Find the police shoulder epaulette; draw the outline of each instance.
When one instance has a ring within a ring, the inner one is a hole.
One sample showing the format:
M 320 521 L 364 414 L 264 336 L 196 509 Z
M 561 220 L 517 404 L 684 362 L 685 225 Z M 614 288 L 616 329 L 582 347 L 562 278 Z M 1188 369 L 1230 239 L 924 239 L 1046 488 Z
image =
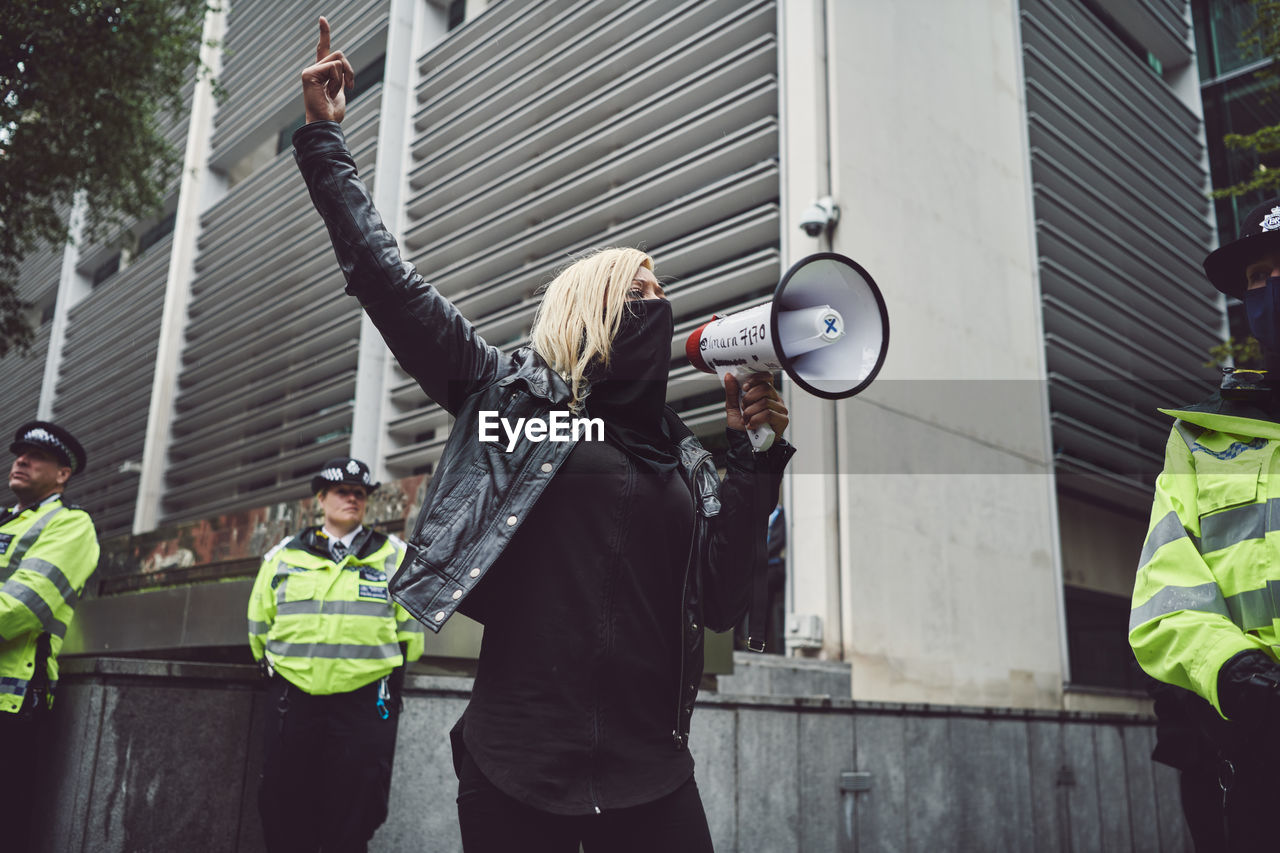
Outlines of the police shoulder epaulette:
M 87 509 L 79 504 L 68 501 L 65 495 L 59 494 L 57 500 L 65 509 L 78 510 L 87 513 Z
M 270 560 L 294 538 L 292 535 L 287 535 L 278 543 L 274 546 L 264 555 L 263 560 L 266 561 Z

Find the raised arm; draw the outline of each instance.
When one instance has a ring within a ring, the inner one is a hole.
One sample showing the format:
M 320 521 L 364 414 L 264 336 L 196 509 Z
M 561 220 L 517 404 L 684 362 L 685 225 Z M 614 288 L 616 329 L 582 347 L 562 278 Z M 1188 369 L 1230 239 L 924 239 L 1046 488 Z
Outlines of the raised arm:
M 293 134 L 294 155 L 316 208 L 326 224 L 336 256 L 347 283 L 346 292 L 357 297 L 403 368 L 417 380 L 429 397 L 453 414 L 470 393 L 494 380 L 505 358 L 496 348 L 489 346 L 453 305 L 401 258 L 396 242 L 383 223 L 358 172 L 339 125 L 345 114 L 345 91 L 355 80 L 349 61 L 338 51 L 330 51 L 328 22 L 321 17 L 317 62 L 302 72 L 303 99 L 308 123 Z

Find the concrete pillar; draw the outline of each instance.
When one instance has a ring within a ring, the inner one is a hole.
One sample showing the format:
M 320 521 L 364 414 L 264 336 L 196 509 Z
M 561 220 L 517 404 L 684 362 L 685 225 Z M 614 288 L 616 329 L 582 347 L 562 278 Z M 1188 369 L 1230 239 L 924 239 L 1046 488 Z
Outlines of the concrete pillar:
M 71 213 L 69 228 L 71 239 L 64 248 L 53 317 L 51 321 L 50 336 L 45 361 L 45 367 L 36 417 L 48 421 L 52 416 L 57 380 L 63 358 L 70 309 L 93 289 L 90 284 L 77 270 L 80 244 L 82 239 L 85 214 L 83 194 L 77 194 Z
M 840 660 L 843 653 L 839 535 L 839 498 L 833 473 L 839 470 L 835 427 L 836 403 L 806 394 L 791 383 L 784 383 L 784 398 L 792 417 L 788 438 L 810 459 L 822 460 L 819 465 L 793 466 L 783 485 L 783 502 L 787 516 L 787 587 L 785 639 L 787 653 Z M 809 204 L 831 191 L 826 15 L 823 0 L 779 3 L 779 93 L 781 181 L 780 196 L 782 231 L 780 238 L 783 271 L 804 255 L 829 249 L 829 236 L 809 237 L 798 227 L 799 215 Z
M 208 167 L 216 102 L 212 81 L 221 70 L 223 38 L 230 2 L 222 2 L 206 14 L 199 61 L 205 69 L 194 89 L 179 192 L 146 431 L 134 521 L 134 534 L 153 530 L 158 524 L 169 452 L 189 300 L 202 213 L 226 190 L 221 180 Z
M 838 492 L 844 659 L 852 664 L 853 695 L 860 699 L 1012 707 L 1060 708 L 1064 674 L 1061 569 L 1045 382 L 1044 336 L 1038 287 L 1017 3 L 1011 0 L 981 5 L 852 4 L 827 0 L 828 50 L 841 59 L 828 65 L 832 194 L 842 205 L 833 248 L 856 259 L 877 279 L 887 304 L 892 329 L 888 357 L 875 383 L 856 398 L 837 402 L 835 477 Z M 800 471 L 816 463 L 796 457 Z

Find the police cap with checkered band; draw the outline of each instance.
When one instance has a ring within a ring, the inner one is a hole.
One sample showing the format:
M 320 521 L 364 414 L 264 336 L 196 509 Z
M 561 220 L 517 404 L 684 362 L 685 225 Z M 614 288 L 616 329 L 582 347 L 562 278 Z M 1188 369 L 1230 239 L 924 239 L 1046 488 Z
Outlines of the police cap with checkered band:
M 1280 251 L 1280 196 L 1260 204 L 1241 220 L 1241 233 L 1236 240 L 1222 246 L 1205 257 L 1204 266 L 1207 277 L 1214 287 L 1225 294 L 1241 299 L 1247 287 L 1246 276 L 1246 267 L 1270 252 Z
M 87 464 L 87 456 L 82 445 L 66 429 L 47 421 L 35 420 L 27 423 L 18 428 L 9 449 L 15 454 L 21 454 L 23 447 L 34 447 L 52 453 L 62 465 L 71 468 L 74 475 L 83 471 Z
M 358 485 L 364 487 L 370 495 L 381 485 L 373 481 L 369 467 L 361 461 L 351 457 L 337 457 L 324 463 L 320 472 L 311 481 L 311 490 L 314 495 L 324 490 L 337 485 Z

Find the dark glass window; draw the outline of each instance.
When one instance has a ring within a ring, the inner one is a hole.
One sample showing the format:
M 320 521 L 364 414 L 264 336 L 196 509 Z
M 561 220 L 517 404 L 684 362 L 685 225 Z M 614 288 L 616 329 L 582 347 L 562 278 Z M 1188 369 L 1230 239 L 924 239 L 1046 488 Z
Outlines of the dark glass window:
M 1162 62 L 1153 54 L 1137 39 L 1120 25 L 1105 9 L 1101 3 L 1096 0 L 1080 0 L 1081 4 L 1088 10 L 1091 15 L 1109 31 L 1157 75 L 1163 75 Z
M 1227 187 L 1247 179 L 1260 163 L 1270 168 L 1280 168 L 1280 156 L 1270 155 L 1261 160 L 1255 152 L 1227 149 L 1222 140 L 1227 133 L 1248 134 L 1266 126 L 1280 123 L 1280 93 L 1266 90 L 1262 82 L 1251 75 L 1244 75 L 1205 87 L 1202 91 L 1206 137 L 1208 144 L 1212 185 L 1217 188 Z M 1240 217 L 1262 201 L 1268 193 L 1256 192 L 1236 197 L 1216 200 L 1215 205 L 1221 240 L 1228 241 L 1239 233 Z
M 465 14 L 466 0 L 452 0 L 448 7 L 448 29 L 452 30 L 459 26 L 465 22 Z
M 1130 612 L 1130 600 L 1126 597 L 1076 587 L 1064 586 L 1069 655 L 1071 671 L 1070 680 L 1074 685 L 1145 690 L 1146 678 L 1138 666 L 1128 641 L 1128 623 Z
M 140 254 L 149 248 L 162 240 L 174 231 L 176 216 L 176 211 L 162 218 L 157 224 L 143 233 L 138 239 L 138 250 Z
M 1256 19 L 1251 0 L 1192 0 L 1193 21 L 1199 70 L 1201 80 L 1210 80 L 1257 61 L 1257 54 L 1241 49 L 1240 44 L 1244 31 Z
M 91 279 L 93 287 L 97 287 L 120 270 L 121 254 L 117 253 L 108 260 L 95 269 Z

